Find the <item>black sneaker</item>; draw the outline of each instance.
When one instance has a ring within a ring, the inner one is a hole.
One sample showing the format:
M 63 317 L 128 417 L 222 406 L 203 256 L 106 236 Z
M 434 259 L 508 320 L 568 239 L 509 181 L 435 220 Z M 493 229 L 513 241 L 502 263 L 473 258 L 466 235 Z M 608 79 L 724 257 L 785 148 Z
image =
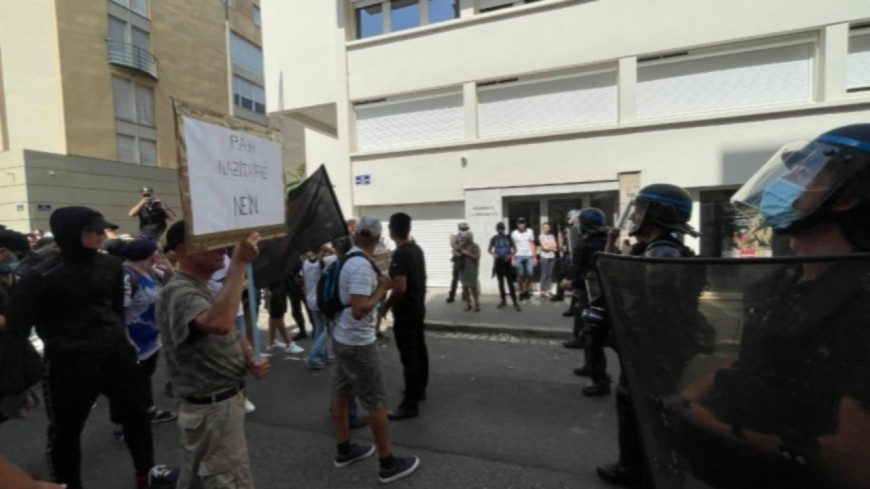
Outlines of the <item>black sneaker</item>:
M 308 334 L 304 331 L 301 331 L 292 338 L 293 341 L 297 341 L 301 340 L 306 339 L 308 338 Z
M 599 478 L 608 483 L 620 486 L 629 487 L 637 486 L 641 482 L 641 478 L 638 472 L 631 468 L 617 463 L 602 467 L 596 469 Z
M 363 459 L 371 456 L 375 453 L 375 449 L 374 445 L 362 445 L 352 444 L 349 452 L 344 455 L 338 454 L 334 460 L 335 467 L 341 468 Z
M 507 304 L 506 303 L 503 299 L 496 307 L 500 309 L 506 307 Z
M 388 469 L 381 468 L 379 474 L 379 481 L 384 484 L 392 482 L 407 476 L 416 471 L 420 463 L 419 457 L 414 456 L 410 457 L 395 457 L 395 462 L 392 468 Z
M 151 424 L 153 424 L 175 420 L 178 417 L 176 413 L 167 411 L 159 410 L 155 410 L 150 413 Z

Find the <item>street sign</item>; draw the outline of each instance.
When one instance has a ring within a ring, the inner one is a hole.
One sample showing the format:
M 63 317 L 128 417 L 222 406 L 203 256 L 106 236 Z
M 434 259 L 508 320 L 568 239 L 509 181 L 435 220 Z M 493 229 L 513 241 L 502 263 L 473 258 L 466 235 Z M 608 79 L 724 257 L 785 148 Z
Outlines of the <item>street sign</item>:
M 358 185 L 370 185 L 371 183 L 371 175 L 369 174 L 364 174 L 362 175 L 356 175 L 355 178 L 355 184 Z

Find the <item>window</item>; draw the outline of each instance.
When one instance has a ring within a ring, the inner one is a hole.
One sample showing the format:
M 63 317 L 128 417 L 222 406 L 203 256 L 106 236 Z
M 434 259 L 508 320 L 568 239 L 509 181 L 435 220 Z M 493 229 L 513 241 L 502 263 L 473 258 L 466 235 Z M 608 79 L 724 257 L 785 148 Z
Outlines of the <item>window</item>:
M 516 0 L 479 0 L 478 7 L 478 13 L 485 13 L 503 9 L 513 7 L 517 3 Z M 519 3 L 522 4 L 521 0 Z
M 383 26 L 383 9 L 382 5 L 378 4 L 356 9 L 356 26 L 357 38 L 361 39 L 374 36 L 379 35 L 384 33 Z
M 263 57 L 261 48 L 232 32 L 231 37 L 231 55 L 233 67 L 245 70 L 259 77 L 263 77 L 264 70 L 263 67 Z
M 429 24 L 455 19 L 459 17 L 459 0 L 429 0 Z
M 235 74 L 233 80 L 234 105 L 259 114 L 265 115 L 265 92 L 263 87 L 255 83 L 249 81 Z
M 812 43 L 796 41 L 796 44 L 719 54 L 695 55 L 691 52 L 672 57 L 638 62 L 637 113 L 639 119 L 712 112 L 724 110 L 811 101 L 813 91 L 813 58 L 815 49 Z
M 870 29 L 852 30 L 849 42 L 849 48 L 847 62 L 847 90 L 850 92 L 860 92 L 870 90 Z
M 254 5 L 253 8 L 252 15 L 252 19 L 255 25 L 261 27 L 262 25 L 261 12 L 260 8 L 256 5 Z
M 568 74 L 558 77 L 523 80 L 509 80 L 505 83 L 488 84 L 479 88 L 479 113 L 480 135 L 486 137 L 520 133 L 550 131 L 594 124 L 616 123 L 618 110 L 616 72 L 608 71 L 603 73 Z
M 112 0 L 113 2 L 126 8 L 144 17 L 148 17 L 148 7 L 147 0 Z
M 146 165 L 157 166 L 157 147 L 154 108 L 154 94 L 152 88 L 132 82 L 133 81 L 117 77 L 112 77 L 116 130 L 116 140 L 117 158 L 121 161 Z
M 451 92 L 411 99 L 405 98 L 367 103 L 356 104 L 357 124 L 357 144 L 359 150 L 368 150 L 439 143 L 449 141 L 462 140 L 465 136 L 465 126 L 462 93 Z
M 392 0 L 391 5 L 391 31 L 394 32 L 416 27 L 419 27 L 421 23 L 420 12 L 420 5 L 419 0 Z

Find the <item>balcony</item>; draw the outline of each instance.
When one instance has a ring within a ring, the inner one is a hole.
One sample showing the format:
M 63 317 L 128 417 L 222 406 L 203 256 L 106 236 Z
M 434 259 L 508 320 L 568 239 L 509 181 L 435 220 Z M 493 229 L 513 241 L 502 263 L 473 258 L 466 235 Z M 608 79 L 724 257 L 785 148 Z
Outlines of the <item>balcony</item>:
M 156 80 L 158 77 L 158 62 L 156 57 L 151 54 L 148 50 L 123 41 L 107 39 L 108 53 L 108 62 L 113 65 L 129 68 L 139 72 Z

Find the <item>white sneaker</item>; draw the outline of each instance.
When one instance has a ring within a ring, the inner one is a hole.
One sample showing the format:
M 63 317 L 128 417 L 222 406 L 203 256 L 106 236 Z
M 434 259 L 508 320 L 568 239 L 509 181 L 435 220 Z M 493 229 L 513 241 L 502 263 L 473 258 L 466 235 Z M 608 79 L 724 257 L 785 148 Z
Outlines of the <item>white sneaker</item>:
M 246 398 L 245 397 L 244 405 L 246 414 L 250 414 L 254 412 L 256 409 L 255 405 L 250 401 Z
M 289 345 L 288 344 L 284 351 L 287 353 L 294 354 L 299 354 L 304 353 L 305 349 L 297 345 L 295 342 L 291 341 Z
M 277 339 L 273 341 L 269 347 L 270 350 L 283 349 L 287 348 L 288 346 L 287 344 Z

